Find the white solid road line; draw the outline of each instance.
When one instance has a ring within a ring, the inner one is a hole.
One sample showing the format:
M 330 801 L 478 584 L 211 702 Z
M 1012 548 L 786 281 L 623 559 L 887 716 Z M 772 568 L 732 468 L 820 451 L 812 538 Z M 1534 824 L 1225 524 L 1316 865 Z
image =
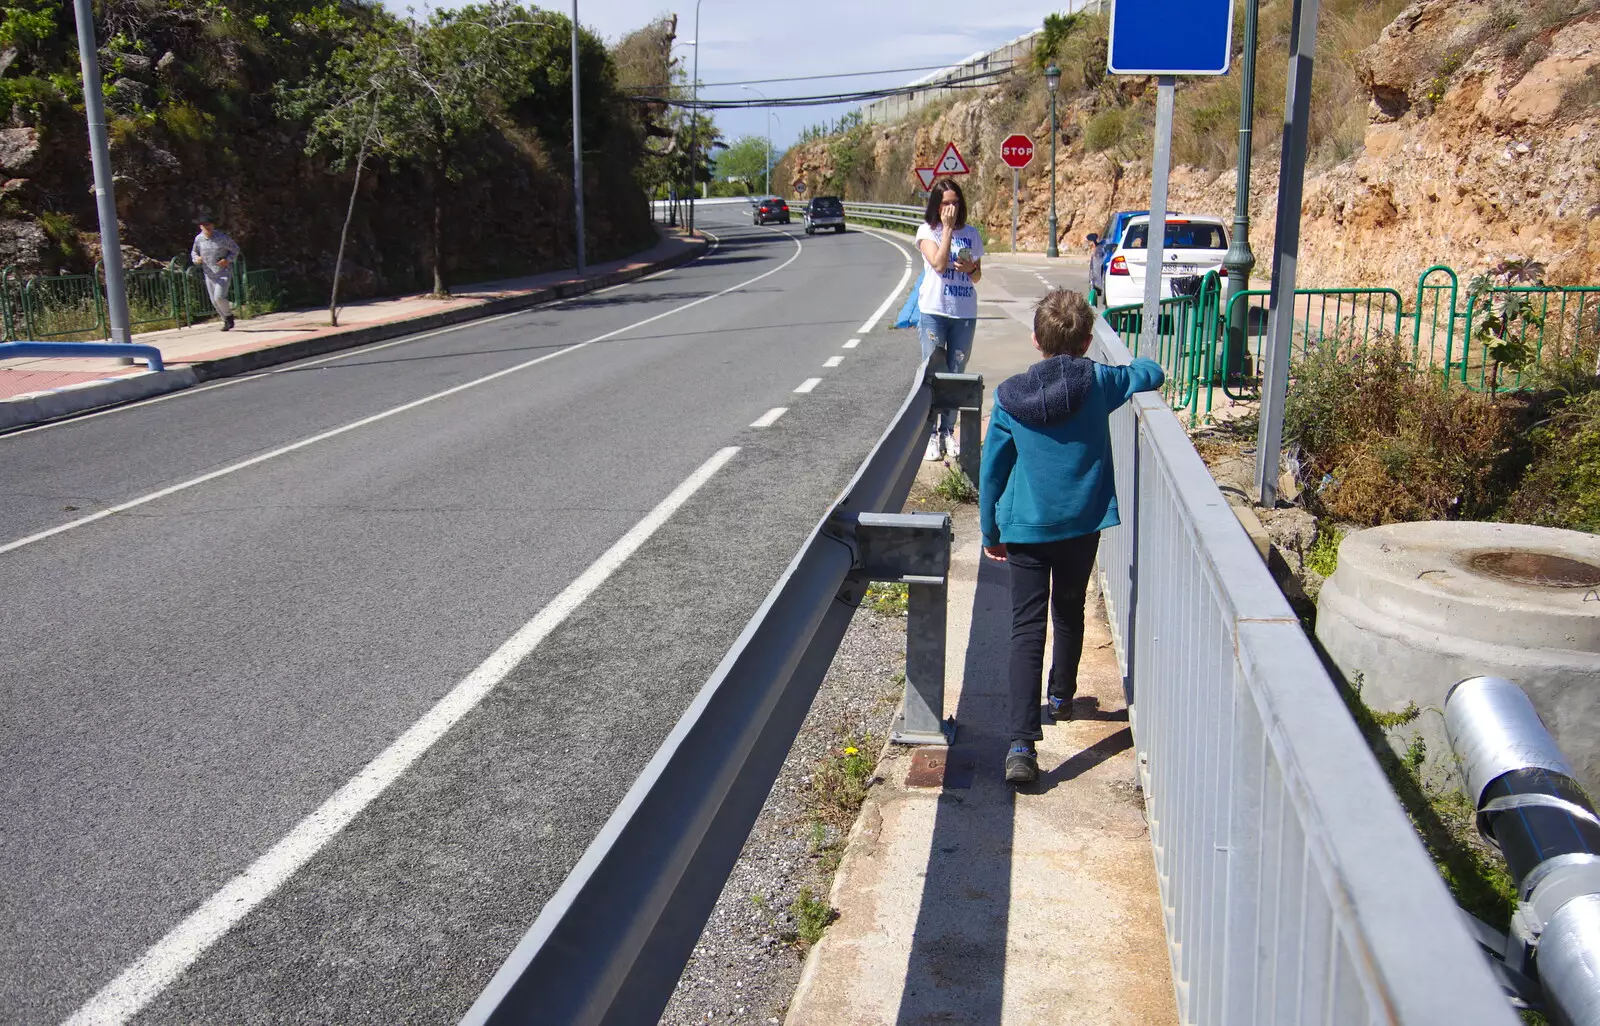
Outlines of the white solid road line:
M 853 349 L 859 346 L 861 340 L 858 338 L 853 338 L 843 343 L 843 348 L 848 349 Z
M 779 407 L 770 410 L 755 421 L 749 427 L 756 428 L 764 428 L 769 427 L 773 424 L 787 412 L 787 408 Z
M 800 394 L 805 394 L 810 393 L 821 383 L 822 379 L 814 377 L 808 379 L 795 389 L 794 392 Z
M 901 243 L 892 240 L 869 229 L 858 229 L 872 235 L 891 245 L 900 252 L 905 261 L 905 269 L 902 277 L 880 306 L 858 330 L 858 334 L 863 335 L 870 333 L 883 316 L 898 299 L 912 277 L 913 267 L 911 255 Z
M 843 357 L 838 355 L 827 358 L 824 364 L 824 368 L 835 368 L 841 365 Z
M 105 1026 L 127 1022 L 164 990 L 234 926 L 308 862 L 484 698 L 740 450 L 736 446 L 720 449 L 511 637 L 345 785 L 238 876 L 231 880 L 74 1013 L 65 1026 Z
M 625 282 L 573 296 L 537 304 L 524 309 L 477 319 L 384 342 L 355 347 L 327 356 L 294 361 L 281 367 L 232 377 L 209 384 L 181 390 L 135 402 L 115 405 L 104 409 L 7 432 L 0 439 L 16 437 L 110 415 L 153 404 L 191 396 L 277 374 L 288 373 L 312 366 L 365 355 L 396 346 L 412 343 L 452 332 L 480 326 L 574 302 L 652 280 L 681 269 L 709 256 L 720 247 L 721 239 L 706 229 L 713 241 L 705 252 L 686 262 Z
M 719 292 L 689 302 L 623 327 L 464 383 L 255 456 L 40 532 L 0 545 L 0 555 L 9 552 L 267 461 L 509 375 L 562 355 L 568 354 L 736 291 L 781 271 L 800 256 L 802 249 L 798 241 L 791 238 L 796 244 L 796 253 L 775 268 Z

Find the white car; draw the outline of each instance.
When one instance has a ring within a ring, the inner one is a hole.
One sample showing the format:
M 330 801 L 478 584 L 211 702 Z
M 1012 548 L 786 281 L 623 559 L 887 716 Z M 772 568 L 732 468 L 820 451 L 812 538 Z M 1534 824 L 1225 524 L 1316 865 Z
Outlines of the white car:
M 1220 217 L 1173 214 L 1167 218 L 1164 244 L 1161 298 L 1173 296 L 1172 279 L 1182 276 L 1200 275 L 1213 270 L 1225 275 L 1222 265 L 1228 246 L 1226 224 Z M 1111 258 L 1106 274 L 1105 298 L 1108 307 L 1144 303 L 1149 216 L 1140 216 L 1130 221 Z

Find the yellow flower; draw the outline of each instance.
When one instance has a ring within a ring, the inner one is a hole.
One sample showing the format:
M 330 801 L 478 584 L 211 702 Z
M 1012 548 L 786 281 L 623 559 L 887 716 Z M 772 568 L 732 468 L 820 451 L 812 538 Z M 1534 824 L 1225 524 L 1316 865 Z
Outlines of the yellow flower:
M 844 754 L 849 755 L 854 755 L 858 754 L 858 748 L 851 746 L 853 747 L 846 747 L 844 750 Z

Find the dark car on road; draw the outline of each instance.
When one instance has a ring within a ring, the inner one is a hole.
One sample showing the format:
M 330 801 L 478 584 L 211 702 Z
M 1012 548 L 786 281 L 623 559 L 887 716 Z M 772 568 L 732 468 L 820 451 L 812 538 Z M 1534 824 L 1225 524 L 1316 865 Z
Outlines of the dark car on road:
M 803 218 L 806 234 L 810 235 L 822 229 L 831 229 L 842 234 L 846 229 L 844 208 L 839 197 L 821 196 L 811 199 L 804 209 Z
M 756 205 L 753 215 L 753 224 L 762 225 L 774 222 L 788 224 L 791 220 L 791 214 L 785 201 L 780 198 L 772 197 L 760 200 Z

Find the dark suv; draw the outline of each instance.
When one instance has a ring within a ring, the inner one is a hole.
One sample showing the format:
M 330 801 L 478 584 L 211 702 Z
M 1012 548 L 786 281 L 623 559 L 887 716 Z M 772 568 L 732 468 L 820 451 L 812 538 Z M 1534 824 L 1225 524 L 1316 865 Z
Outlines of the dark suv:
M 753 214 L 753 224 L 762 225 L 773 222 L 788 224 L 791 220 L 789 208 L 783 199 L 775 197 L 759 200 Z
M 842 234 L 846 229 L 844 208 L 839 197 L 819 196 L 810 200 L 803 212 L 803 220 L 806 234 L 810 235 L 821 229 L 831 229 Z

